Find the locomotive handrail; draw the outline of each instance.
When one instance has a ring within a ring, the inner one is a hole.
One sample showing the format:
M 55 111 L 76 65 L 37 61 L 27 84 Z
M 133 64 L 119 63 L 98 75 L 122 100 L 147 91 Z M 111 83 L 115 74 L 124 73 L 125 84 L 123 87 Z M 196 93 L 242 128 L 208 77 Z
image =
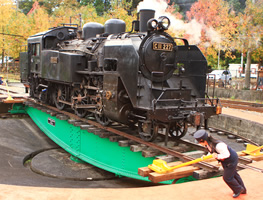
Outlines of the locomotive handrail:
M 72 53 L 72 51 L 74 51 L 88 54 L 92 55 L 96 55 L 92 53 L 90 53 L 90 52 L 77 49 L 60 49 L 57 51 L 62 52 L 67 52 Z
M 159 95 L 158 99 L 154 99 L 152 102 L 153 106 L 153 110 L 157 109 L 156 108 L 156 104 L 159 102 L 166 102 L 170 101 L 179 102 L 178 106 L 176 107 L 179 108 L 183 106 L 184 107 L 188 104 L 192 104 L 194 108 L 198 107 L 198 102 L 203 101 L 211 100 L 211 106 L 215 106 L 219 103 L 219 99 L 217 98 L 207 99 L 209 98 L 196 98 L 196 100 L 190 101 L 183 100 L 179 99 L 160 99 L 164 92 L 162 92 L 160 96 Z M 216 105 L 214 105 L 214 100 L 216 100 Z M 170 88 L 169 88 L 168 90 L 174 90 Z M 201 104 L 203 105 L 206 103 Z
M 181 107 L 181 103 L 183 102 L 180 98 L 179 100 L 175 99 L 161 99 L 165 92 L 168 91 L 176 91 L 181 89 L 175 88 L 163 88 L 163 84 L 162 87 L 162 92 L 157 99 L 153 99 L 152 102 L 152 106 L 154 111 L 156 107 L 156 104 L 159 102 L 172 101 L 176 101 L 176 100 L 180 102 L 179 106 L 177 107 L 179 108 Z M 151 94 L 152 92 L 152 83 L 151 85 Z
M 154 103 L 155 98 L 154 100 L 152 89 L 153 91 L 153 75 L 156 74 L 162 74 L 162 75 L 165 73 L 158 71 L 152 71 L 151 74 L 151 94 L 153 98 L 151 99 L 153 99 L 152 102 L 149 102 L 153 104 L 152 105 L 154 110 L 156 103 Z M 163 89 L 163 80 L 162 83 L 162 90 L 163 92 L 162 93 L 157 100 L 157 102 L 160 97 L 161 96 L 162 96 L 164 92 Z
M 181 100 L 182 103 L 187 104 L 191 104 L 189 103 L 194 104 L 195 104 L 195 108 L 196 107 L 198 106 L 197 102 L 198 104 L 198 100 L 197 99 L 193 101 L 187 101 Z
M 71 27 L 75 27 L 78 28 L 80 26 L 78 24 L 64 23 L 60 24 L 64 27 L 67 26 Z
M 174 41 L 176 39 L 183 40 L 185 46 L 189 46 L 188 40 L 184 38 L 181 38 L 173 37 Z
M 211 98 L 207 97 L 209 98 L 197 98 L 198 100 L 202 100 L 206 102 L 208 99 L 213 107 L 214 105 L 214 100 L 216 100 L 216 105 L 219 104 L 220 104 L 220 99 L 216 98 Z
M 206 90 L 208 95 L 209 81 L 212 79 L 213 79 L 213 90 L 212 95 L 214 99 L 215 87 L 216 79 L 215 74 L 212 74 L 208 75 L 207 73 L 206 80 L 207 80 L 206 83 Z M 210 79 L 210 76 L 213 76 L 213 78 Z

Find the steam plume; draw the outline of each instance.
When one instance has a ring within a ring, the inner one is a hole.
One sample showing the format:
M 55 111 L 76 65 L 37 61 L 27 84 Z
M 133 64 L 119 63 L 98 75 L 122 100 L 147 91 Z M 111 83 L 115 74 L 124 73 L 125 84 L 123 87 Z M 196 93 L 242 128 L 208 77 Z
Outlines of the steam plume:
M 155 18 L 157 18 L 160 16 L 166 16 L 170 19 L 171 23 L 171 27 L 169 29 L 176 33 L 174 34 L 181 33 L 182 33 L 182 31 L 189 36 L 189 40 L 188 38 L 190 44 L 197 44 L 201 42 L 201 31 L 205 29 L 206 36 L 214 43 L 220 43 L 221 41 L 221 37 L 219 33 L 215 31 L 212 27 L 207 27 L 204 23 L 200 23 L 194 19 L 192 20 L 188 23 L 186 23 L 182 20 L 176 18 L 175 15 L 171 14 L 172 13 L 165 11 L 168 7 L 168 5 L 166 1 L 162 0 L 144 0 L 138 4 L 137 9 L 138 13 L 141 9 L 150 9 L 155 10 Z

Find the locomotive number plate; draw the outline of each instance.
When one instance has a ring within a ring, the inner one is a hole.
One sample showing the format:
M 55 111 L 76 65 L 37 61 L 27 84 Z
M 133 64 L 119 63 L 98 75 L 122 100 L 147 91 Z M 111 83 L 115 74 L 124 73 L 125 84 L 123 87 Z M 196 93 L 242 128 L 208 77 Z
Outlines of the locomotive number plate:
M 57 64 L 58 62 L 58 57 L 51 57 L 50 59 L 50 63 L 53 64 Z
M 173 44 L 171 43 L 167 43 L 157 42 L 153 42 L 153 50 L 157 50 L 168 51 L 172 51 L 173 49 Z
M 49 124 L 55 127 L 56 122 L 55 124 L 55 122 L 56 121 L 50 118 L 48 118 L 48 124 Z

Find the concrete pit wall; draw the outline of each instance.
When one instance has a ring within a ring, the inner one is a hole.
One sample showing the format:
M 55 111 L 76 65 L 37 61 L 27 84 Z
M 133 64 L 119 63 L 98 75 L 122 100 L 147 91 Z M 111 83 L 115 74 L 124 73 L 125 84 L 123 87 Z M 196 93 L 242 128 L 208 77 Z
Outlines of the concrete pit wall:
M 251 90 L 239 90 L 235 89 L 219 88 L 215 88 L 214 96 L 220 98 L 238 99 L 246 101 L 251 101 L 258 102 L 256 101 L 263 102 L 263 91 Z M 208 94 L 211 98 L 213 96 L 213 92 L 212 88 L 209 88 L 208 93 Z
M 208 121 L 208 126 L 226 130 L 232 132 L 249 139 L 261 145 L 263 144 L 263 124 L 262 124 L 248 120 L 243 119 L 236 117 L 235 117 L 222 114 L 217 116 L 212 116 Z M 237 99 L 245 101 L 262 102 L 263 102 L 263 91 L 249 90 L 228 89 L 226 88 L 215 88 L 214 95 L 214 97 L 221 98 Z M 210 89 L 209 87 L 208 94 L 211 98 L 213 95 L 213 91 L 211 87 Z
M 213 116 L 208 119 L 208 127 L 212 127 L 225 130 L 236 134 L 242 136 L 255 142 L 259 144 L 259 145 L 263 145 L 263 124 L 262 124 L 248 120 L 243 119 L 236 117 L 220 114 L 221 115 Z

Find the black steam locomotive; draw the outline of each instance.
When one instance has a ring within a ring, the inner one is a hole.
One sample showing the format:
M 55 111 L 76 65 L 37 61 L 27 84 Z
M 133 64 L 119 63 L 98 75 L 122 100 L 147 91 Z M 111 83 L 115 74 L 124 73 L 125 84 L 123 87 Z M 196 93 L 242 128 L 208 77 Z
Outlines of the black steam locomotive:
M 138 128 L 139 135 L 146 141 L 151 141 L 155 139 L 158 133 L 164 131 L 172 137 L 180 138 L 185 135 L 189 123 L 199 126 L 204 119 L 205 123 L 210 116 L 216 114 L 218 102 L 205 97 L 207 61 L 197 46 L 189 45 L 186 39 L 181 39 L 184 45 L 177 45 L 174 38 L 165 32 L 169 27 L 171 21 L 166 17 L 154 18 L 154 10 L 140 10 L 140 20 L 133 22 L 133 31 L 125 32 L 125 22 L 118 19 L 110 19 L 104 25 L 91 22 L 84 25 L 82 30 L 78 30 L 78 26 L 68 24 L 28 37 L 28 51 L 21 53 L 20 57 L 22 82 L 29 85 L 31 97 L 38 99 L 45 103 L 54 104 L 59 110 L 69 107 L 79 116 L 93 115 L 98 122 L 106 127 L 110 122 L 115 121 Z

